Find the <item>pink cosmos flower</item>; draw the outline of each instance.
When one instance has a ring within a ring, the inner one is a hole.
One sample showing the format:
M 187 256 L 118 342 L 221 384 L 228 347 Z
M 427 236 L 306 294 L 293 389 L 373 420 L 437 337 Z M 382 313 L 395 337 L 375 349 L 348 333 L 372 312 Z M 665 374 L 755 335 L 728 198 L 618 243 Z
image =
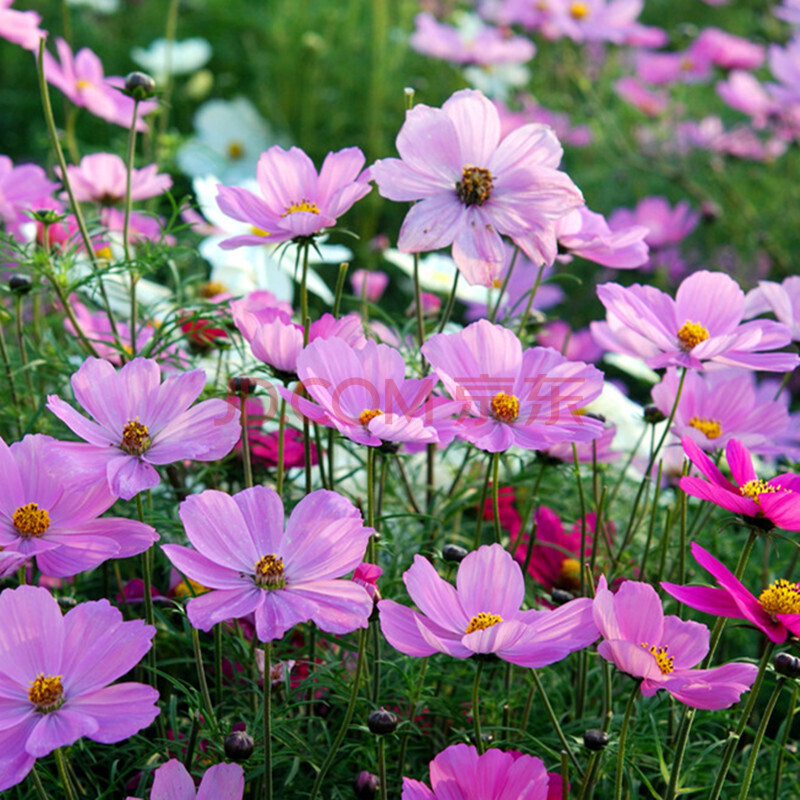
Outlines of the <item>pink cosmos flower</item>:
M 541 759 L 516 752 L 504 752 L 494 748 L 480 755 L 475 747 L 463 743 L 448 747 L 438 754 L 430 764 L 430 776 L 431 790 L 423 782 L 403 777 L 402 800 L 466 800 L 479 797 L 483 800 L 551 800 L 549 792 L 549 775 Z
M 259 246 L 312 236 L 336 224 L 337 219 L 356 202 L 370 192 L 371 188 L 362 170 L 365 158 L 362 152 L 357 146 L 328 154 L 318 175 L 311 159 L 299 148 L 293 147 L 287 151 L 276 144 L 260 156 L 257 168 L 257 178 L 261 197 L 241 187 L 219 186 L 216 200 L 223 214 L 253 226 L 252 232 L 231 237 L 221 242 L 219 246 L 226 250 L 247 245 Z
M 0 155 L 0 223 L 4 223 L 6 230 L 14 236 L 20 236 L 20 226 L 32 220 L 23 212 L 48 207 L 53 192 L 59 185 L 47 179 L 44 169 L 34 164 L 21 164 L 15 167 L 8 156 Z
M 182 502 L 179 512 L 193 549 L 176 545 L 161 547 L 176 568 L 193 580 L 212 590 L 189 601 L 187 612 L 192 626 L 208 632 L 215 623 L 255 612 L 256 633 L 261 642 L 277 639 L 297 623 L 312 621 L 326 632 L 340 634 L 366 627 L 373 607 L 372 597 L 361 585 L 340 578 L 354 569 L 362 560 L 372 529 L 364 526 L 360 512 L 346 499 L 332 491 L 318 490 L 304 497 L 293 510 L 283 530 L 284 506 L 275 491 L 260 485 L 232 495 L 209 489 Z
M 118 155 L 104 153 L 95 153 L 82 158 L 79 166 L 67 166 L 67 172 L 76 200 L 83 202 L 92 202 L 106 206 L 121 204 L 125 200 L 127 173 L 125 163 Z M 133 169 L 131 177 L 131 200 L 137 201 L 156 196 L 169 189 L 173 182 L 168 174 L 157 174 L 158 166 L 153 164 L 141 169 Z
M 658 93 L 646 88 L 636 77 L 628 76 L 620 79 L 614 84 L 615 92 L 626 102 L 634 106 L 650 117 L 658 117 L 668 109 L 669 99 L 665 93 Z
M 545 324 L 537 333 L 537 344 L 554 349 L 573 361 L 597 362 L 602 358 L 604 351 L 594 341 L 588 328 L 573 330 L 568 323 L 562 320 L 554 320 Z
M 76 400 L 96 421 L 89 421 L 56 395 L 48 396 L 47 407 L 76 434 L 90 445 L 68 444 L 80 458 L 76 468 L 101 479 L 104 474 L 114 495 L 128 500 L 139 492 L 158 485 L 159 477 L 154 465 L 162 465 L 185 459 L 208 461 L 219 459 L 231 451 L 241 434 L 238 414 L 222 399 L 211 399 L 191 406 L 205 386 L 205 371 L 197 370 L 171 376 L 161 383 L 161 367 L 155 360 L 138 358 L 127 363 L 118 371 L 104 359 L 88 358 L 70 380 Z
M 200 786 L 196 789 L 194 780 L 181 762 L 176 759 L 172 759 L 161 765 L 155 772 L 153 785 L 148 800 L 242 800 L 244 789 L 244 775 L 242 767 L 237 764 L 220 763 L 207 769 L 203 776 Z M 137 798 L 129 797 L 125 800 L 140 800 Z
M 717 83 L 716 90 L 720 98 L 729 106 L 750 116 L 755 127 L 764 128 L 770 120 L 774 119 L 781 113 L 781 104 L 771 97 L 759 80 L 750 73 L 742 70 L 733 70 L 726 80 Z
M 584 463 L 610 463 L 616 461 L 621 457 L 622 453 L 612 448 L 613 441 L 617 433 L 617 426 L 612 423 L 605 423 L 601 435 L 589 442 L 575 442 L 575 448 L 579 462 Z M 562 442 L 549 446 L 540 452 L 547 457 L 568 463 L 573 463 L 574 457 L 572 443 Z
M 27 558 L 36 557 L 39 569 L 48 576 L 67 577 L 95 567 L 110 558 L 125 558 L 146 551 L 159 537 L 153 528 L 138 521 L 121 518 L 99 518 L 116 500 L 105 482 L 83 485 L 70 480 L 73 469 L 72 460 L 60 443 L 48 436 L 30 435 L 9 447 L 0 438 L 0 472 L 4 477 L 5 488 L 0 498 L 0 549 L 19 552 Z
M 651 585 L 642 582 L 625 581 L 615 595 L 609 590 L 604 574 L 599 580 L 594 601 L 594 621 L 604 638 L 598 646 L 598 653 L 622 671 L 642 679 L 641 690 L 643 695 L 650 697 L 663 688 L 679 701 L 691 707 L 705 709 L 724 709 L 738 701 L 742 693 L 749 690 L 757 674 L 757 667 L 752 664 L 734 662 L 712 669 L 693 669 L 708 654 L 710 633 L 708 628 L 700 623 L 682 620 L 676 616 L 664 616 L 660 599 Z
M 615 283 L 601 284 L 596 291 L 607 312 L 607 323 L 592 323 L 591 329 L 596 341 L 608 350 L 641 356 L 649 367 L 682 366 L 702 370 L 705 362 L 757 370 L 786 372 L 794 369 L 800 361 L 796 354 L 761 352 L 786 346 L 791 340 L 789 328 L 779 323 L 763 320 L 741 323 L 744 312 L 744 293 L 733 279 L 724 273 L 703 271 L 694 272 L 680 284 L 675 299 L 653 287 L 636 284 L 627 288 Z
M 34 51 L 38 49 L 41 37 L 46 37 L 47 33 L 38 27 L 41 20 L 40 15 L 33 11 L 19 11 L 10 8 L 15 0 L 0 0 L 0 36 L 28 50 Z
M 800 341 L 800 276 L 789 276 L 780 283 L 772 281 L 759 281 L 758 287 L 747 293 L 745 307 L 745 316 L 749 318 L 765 312 L 770 312 L 774 314 L 778 321 L 788 326 L 791 330 L 791 336 L 794 341 Z
M 69 746 L 82 737 L 106 744 L 122 741 L 148 726 L 158 714 L 158 692 L 150 686 L 131 682 L 108 685 L 135 667 L 150 648 L 155 629 L 139 620 L 123 621 L 121 612 L 104 600 L 80 603 L 63 616 L 55 598 L 45 588 L 22 586 L 14 590 L 7 589 L 0 594 L 0 791 L 22 782 L 37 758 L 45 756 L 57 748 Z
M 682 603 L 692 608 L 718 616 L 746 620 L 756 626 L 774 642 L 779 644 L 784 643 L 790 633 L 795 636 L 800 635 L 800 585 L 783 579 L 776 580 L 767 588 L 763 590 L 758 598 L 751 594 L 732 572 L 697 543 L 692 542 L 691 551 L 696 561 L 716 579 L 719 588 L 678 585 L 666 582 L 661 583 L 662 588 Z
M 600 435 L 604 426 L 600 421 L 574 413 L 598 396 L 602 389 L 602 372 L 581 362 L 572 362 L 550 348 L 536 347 L 524 350 L 514 332 L 480 319 L 457 334 L 438 334 L 428 338 L 421 350 L 437 373 L 451 397 L 467 407 L 458 435 L 490 453 L 504 451 L 513 445 L 528 449 L 541 449 L 561 441 L 590 441 Z
M 413 566 L 403 576 L 409 595 L 423 613 L 417 612 L 392 600 L 381 600 L 378 605 L 382 631 L 391 645 L 401 652 L 416 657 L 424 657 L 441 651 L 457 658 L 467 658 L 477 653 L 486 654 L 492 653 L 504 660 L 529 668 L 538 668 L 560 661 L 570 653 L 588 646 L 598 637 L 592 618 L 592 599 L 579 597 L 554 610 L 520 610 L 525 594 L 525 581 L 520 567 L 500 544 L 493 544 L 469 553 L 459 564 L 456 588 L 442 579 L 428 560 L 419 555 L 415 556 Z
M 60 65 L 47 50 L 44 54 L 44 70 L 47 81 L 57 87 L 77 106 L 84 107 L 93 114 L 115 124 L 130 128 L 133 116 L 134 100 L 118 90 L 124 86 L 124 78 L 116 76 L 105 77 L 102 64 L 97 55 L 87 48 L 82 48 L 74 57 L 70 46 L 62 39 L 57 39 L 56 44 Z M 148 130 L 144 117 L 158 107 L 156 101 L 139 102 L 137 126 L 138 131 Z
M 558 140 L 572 147 L 585 147 L 592 143 L 593 135 L 591 129 L 585 125 L 573 126 L 568 115 L 562 112 L 555 112 L 541 105 L 530 95 L 521 98 L 522 109 L 518 111 L 509 109 L 504 103 L 497 99 L 492 100 L 500 116 L 501 132 L 501 139 L 503 139 L 516 129 L 524 125 L 532 123 L 544 124 L 552 128 Z
M 691 52 L 705 56 L 714 64 L 726 69 L 755 69 L 761 66 L 765 57 L 765 50 L 762 46 L 718 28 L 710 27 L 702 30 L 700 34 L 691 45 Z
M 351 284 L 354 294 L 358 297 L 364 297 L 369 303 L 377 303 L 380 299 L 389 283 L 389 277 L 387 273 L 379 270 L 366 270 L 360 269 L 354 271 L 351 276 Z
M 695 229 L 700 219 L 700 214 L 692 211 L 688 201 L 681 201 L 673 207 L 666 198 L 657 196 L 643 198 L 633 210 L 622 208 L 615 210 L 609 218 L 609 224 L 612 230 L 620 230 L 636 225 L 642 225 L 650 230 L 644 241 L 652 248 L 660 248 L 679 243 Z
M 711 459 L 690 438 L 686 437 L 682 441 L 683 449 L 695 466 L 708 480 L 689 476 L 681 478 L 679 487 L 689 495 L 707 500 L 728 510 L 759 522 L 768 522 L 777 527 L 792 531 L 800 531 L 800 475 L 785 473 L 766 481 L 759 479 L 754 471 L 750 454 L 740 442 L 733 440 L 726 446 L 726 456 L 735 484 L 725 478 Z
M 566 174 L 558 171 L 563 149 L 549 128 L 535 124 L 522 126 L 501 140 L 500 121 L 496 107 L 479 91 L 463 90 L 454 94 L 439 110 L 421 104 L 410 110 L 395 142 L 401 159 L 379 159 L 369 170 L 382 196 L 401 202 L 416 201 L 403 222 L 397 245 L 402 252 L 424 252 L 452 245 L 452 256 L 468 283 L 491 286 L 502 269 L 506 254 L 501 235 L 509 236 L 534 263 L 552 263 L 557 252 L 554 223 L 571 210 L 583 204 L 582 194 Z
M 389 346 L 369 341 L 357 348 L 338 338 L 316 339 L 299 354 L 297 361 L 297 375 L 313 402 L 283 388 L 278 389 L 296 412 L 337 430 L 352 441 L 369 446 L 380 446 L 385 442 L 439 442 L 438 430 L 433 421 L 433 402 L 430 397 L 437 380 L 432 377 L 417 379 L 405 377 L 406 364 L 401 354 Z M 462 405 L 452 402 L 449 406 L 451 415 L 457 413 Z
M 641 51 L 636 55 L 636 73 L 639 78 L 647 83 L 659 85 L 678 83 L 692 83 L 705 82 L 711 74 L 712 64 L 710 56 L 702 50 L 695 50 L 691 47 L 683 52 L 663 52 Z
M 679 437 L 689 437 L 704 450 L 711 451 L 722 448 L 732 439 L 736 439 L 753 452 L 764 454 L 775 454 L 775 440 L 786 435 L 791 422 L 786 406 L 778 401 L 765 401 L 757 396 L 753 372 L 736 370 L 717 370 L 702 373 L 692 372 L 687 374 L 674 418 L 672 431 Z M 673 408 L 679 383 L 678 371 L 669 367 L 661 382 L 652 391 L 653 401 L 660 411 L 667 417 Z M 800 452 L 792 448 L 798 457 Z
M 644 6 L 643 0 L 551 0 L 547 4 L 541 26 L 542 33 L 548 38 L 553 39 L 566 36 L 577 42 L 592 41 L 608 41 L 623 44 L 629 37 L 638 35 L 642 27 L 635 21 Z

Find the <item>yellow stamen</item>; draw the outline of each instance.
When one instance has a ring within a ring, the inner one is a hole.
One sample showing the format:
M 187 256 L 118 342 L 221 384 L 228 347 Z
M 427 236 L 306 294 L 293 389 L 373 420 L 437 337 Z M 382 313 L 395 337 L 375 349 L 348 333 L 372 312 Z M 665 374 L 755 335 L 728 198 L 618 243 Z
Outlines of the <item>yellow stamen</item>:
M 695 428 L 704 434 L 709 439 L 715 439 L 720 437 L 722 433 L 721 423 L 717 420 L 710 419 L 693 416 L 689 421 L 689 425 Z
M 258 586 L 268 589 L 279 589 L 284 587 L 286 583 L 284 576 L 284 565 L 282 559 L 274 554 L 266 554 L 257 563 L 255 567 L 255 581 Z
M 41 713 L 49 713 L 59 708 L 63 703 L 63 688 L 60 675 L 45 677 L 44 673 L 40 673 L 36 679 L 31 681 L 28 695 L 31 702 L 35 704 L 35 710 Z
M 647 642 L 642 642 L 641 646 L 653 655 L 663 675 L 671 674 L 674 670 L 673 661 L 674 663 L 674 657 L 668 655 L 668 646 L 658 647 L 654 645 L 650 646 Z
M 251 226 L 251 235 L 255 235 L 261 237 L 268 237 L 271 235 L 270 232 L 255 226 Z
M 513 395 L 509 395 L 503 392 L 499 392 L 491 401 L 491 413 L 497 420 L 506 423 L 512 423 L 518 418 L 519 414 L 520 404 L 518 398 Z
M 580 2 L 572 2 L 570 9 L 570 14 L 575 20 L 580 20 L 586 17 L 589 13 L 589 7 L 586 3 Z
M 23 538 L 42 536 L 50 526 L 50 519 L 48 511 L 44 509 L 40 509 L 37 503 L 31 502 L 17 508 L 12 516 L 12 521 L 14 526 Z
M 123 429 L 123 437 L 120 445 L 121 449 L 130 454 L 135 455 L 141 455 L 151 446 L 152 442 L 147 426 L 137 420 L 129 420 Z
M 702 342 L 709 338 L 709 331 L 699 323 L 686 320 L 677 333 L 682 349 L 689 351 Z
M 459 198 L 466 206 L 477 205 L 483 205 L 490 197 L 493 186 L 493 178 L 489 170 L 481 167 L 465 166 L 462 171 L 462 180 L 456 183 L 456 192 Z
M 185 577 L 173 590 L 173 596 L 177 598 L 196 596 L 210 591 L 208 588 L 197 582 L 189 578 Z
M 480 612 L 480 613 L 472 617 L 466 629 L 466 633 L 471 633 L 480 630 L 484 630 L 497 624 L 503 621 L 502 617 L 498 615 L 485 612 Z
M 770 485 L 759 479 L 754 479 L 747 482 L 739 488 L 741 495 L 749 498 L 760 504 L 759 495 L 766 493 L 774 493 L 782 489 L 780 486 Z
M 759 601 L 763 608 L 769 615 L 784 614 L 795 614 L 800 613 L 800 584 L 790 582 L 785 579 L 780 579 L 775 581 L 759 595 Z
M 79 79 L 76 84 L 77 89 L 81 90 L 89 88 L 93 86 L 92 82 L 85 79 Z
M 570 589 L 578 589 L 580 585 L 580 561 L 574 558 L 565 558 L 562 562 L 557 584 L 559 588 Z
M 109 246 L 105 246 L 99 248 L 95 250 L 97 257 L 106 260 L 110 260 L 113 258 L 113 254 Z
M 227 155 L 230 160 L 239 160 L 245 156 L 245 147 L 241 142 L 233 141 L 227 145 Z
M 209 299 L 219 294 L 221 294 L 227 291 L 226 287 L 223 283 L 216 281 L 209 281 L 202 286 L 200 290 L 200 296 L 206 299 Z
M 365 409 L 359 416 L 359 421 L 362 426 L 367 427 L 370 421 L 383 413 L 380 409 Z
M 290 214 L 298 212 L 306 212 L 315 214 L 319 214 L 321 212 L 316 204 L 304 198 L 298 203 L 293 203 L 286 207 L 286 210 L 282 217 L 288 216 Z

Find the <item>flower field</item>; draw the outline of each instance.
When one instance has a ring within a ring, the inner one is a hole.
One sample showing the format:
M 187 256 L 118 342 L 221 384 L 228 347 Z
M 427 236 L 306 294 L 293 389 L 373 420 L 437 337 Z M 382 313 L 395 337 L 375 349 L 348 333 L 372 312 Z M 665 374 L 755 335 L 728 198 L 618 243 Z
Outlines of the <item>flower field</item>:
M 800 677 L 800 269 L 800 3 L 720 0 L 318 0 L 0 0 L 0 109 L 4 123 L 0 162 L 0 794 L 13 800 L 565 800 L 800 799 L 798 692 Z

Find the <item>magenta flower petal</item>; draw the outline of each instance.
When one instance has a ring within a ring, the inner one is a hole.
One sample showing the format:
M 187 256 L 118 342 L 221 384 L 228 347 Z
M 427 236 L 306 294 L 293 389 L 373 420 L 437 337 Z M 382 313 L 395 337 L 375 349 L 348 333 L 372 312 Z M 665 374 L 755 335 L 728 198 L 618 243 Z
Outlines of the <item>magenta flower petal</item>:
M 89 736 L 94 740 L 106 744 L 118 742 L 128 738 L 149 725 L 160 712 L 156 704 L 159 693 L 152 687 L 137 683 L 120 683 L 83 694 L 80 698 L 76 698 L 73 705 L 76 710 L 93 718 L 98 724 L 98 730 Z
M 242 767 L 237 764 L 222 763 L 211 767 L 204 774 L 197 796 L 197 800 L 241 800 L 244 790 L 244 775 Z M 158 799 L 151 796 L 151 800 Z
M 412 566 L 403 574 L 403 579 L 412 600 L 426 617 L 444 629 L 461 633 L 466 629 L 470 617 L 462 607 L 457 590 L 449 583 L 440 577 L 429 560 L 416 554 Z
M 244 585 L 240 588 L 215 590 L 190 599 L 187 609 L 187 615 L 192 626 L 200 630 L 209 631 L 215 624 L 230 619 L 238 619 L 259 610 L 262 599 L 255 588 Z
M 86 715 L 76 708 L 76 701 L 72 702 L 69 709 L 63 709 L 57 714 L 42 715 L 24 743 L 25 751 L 36 758 L 44 757 L 57 748 L 70 745 L 84 736 L 91 736 L 99 731 L 99 724 L 96 718 Z M 150 721 L 155 716 L 151 714 Z
M 385 599 L 378 602 L 381 629 L 390 645 L 401 652 L 414 657 L 425 657 L 437 652 L 447 652 L 458 657 L 467 658 L 472 652 L 460 644 L 460 636 L 440 626 L 409 608 L 391 600 Z
M 468 618 L 489 610 L 505 619 L 509 619 L 518 613 L 525 595 L 524 579 L 518 566 L 509 552 L 502 548 L 490 548 L 485 557 L 478 557 L 478 551 L 474 551 L 466 556 L 459 566 L 457 577 L 457 590 L 463 610 Z
M 374 603 L 372 598 L 358 583 L 340 580 L 329 580 L 317 579 L 312 582 L 296 585 L 291 589 L 292 602 L 299 598 L 312 604 L 310 615 L 311 620 L 325 631 L 336 634 L 348 633 L 364 626 L 363 621 L 371 615 Z
M 734 662 L 715 668 L 704 670 L 692 670 L 663 682 L 663 687 L 678 700 L 689 706 L 709 710 L 726 708 L 739 701 L 742 694 L 750 689 L 758 671 L 756 666 L 752 664 Z
M 151 800 L 195 800 L 196 794 L 194 781 L 181 762 L 175 759 L 171 759 L 159 767 L 154 774 L 153 786 L 150 795 Z

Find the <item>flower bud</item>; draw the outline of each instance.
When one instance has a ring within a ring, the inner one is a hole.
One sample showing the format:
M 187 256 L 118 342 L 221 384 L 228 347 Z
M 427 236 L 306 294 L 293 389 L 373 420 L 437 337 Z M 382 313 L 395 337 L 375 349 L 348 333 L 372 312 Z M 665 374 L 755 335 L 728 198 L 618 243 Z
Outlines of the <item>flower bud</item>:
M 560 606 L 574 599 L 574 595 L 569 591 L 563 589 L 553 588 L 551 595 L 551 601 L 553 605 Z
M 666 416 L 653 404 L 648 404 L 643 408 L 644 419 L 646 423 L 655 425 L 665 420 Z
M 224 751 L 227 758 L 237 763 L 245 761 L 250 758 L 254 750 L 254 738 L 244 731 L 233 731 L 226 736 L 224 742 Z
M 442 556 L 445 561 L 456 563 L 460 563 L 468 554 L 468 550 L 458 544 L 446 544 L 442 550 Z
M 592 751 L 602 751 L 609 743 L 609 735 L 604 731 L 600 729 L 590 729 L 585 732 L 583 737 L 586 748 Z
M 358 800 L 373 800 L 377 795 L 380 784 L 378 776 L 366 771 L 361 771 L 356 777 L 353 782 L 353 787 L 355 795 Z
M 800 678 L 800 658 L 792 655 L 786 652 L 781 652 L 776 655 L 773 660 L 773 664 L 776 671 L 781 675 L 792 678 Z
M 399 721 L 397 716 L 393 713 L 383 708 L 370 713 L 367 719 L 367 724 L 370 731 L 374 734 L 379 735 L 383 735 L 391 733 L 396 729 Z
M 23 295 L 28 293 L 32 287 L 32 281 L 29 276 L 22 274 L 14 274 L 9 279 L 8 285 L 11 291 L 16 294 Z
M 143 72 L 135 71 L 128 74 L 125 79 L 125 93 L 136 101 L 142 101 L 152 97 L 155 92 L 155 80 L 149 75 Z
M 254 379 L 247 377 L 231 377 L 228 382 L 228 389 L 232 394 L 241 395 L 241 394 L 248 395 L 253 393 L 256 388 L 256 383 Z

